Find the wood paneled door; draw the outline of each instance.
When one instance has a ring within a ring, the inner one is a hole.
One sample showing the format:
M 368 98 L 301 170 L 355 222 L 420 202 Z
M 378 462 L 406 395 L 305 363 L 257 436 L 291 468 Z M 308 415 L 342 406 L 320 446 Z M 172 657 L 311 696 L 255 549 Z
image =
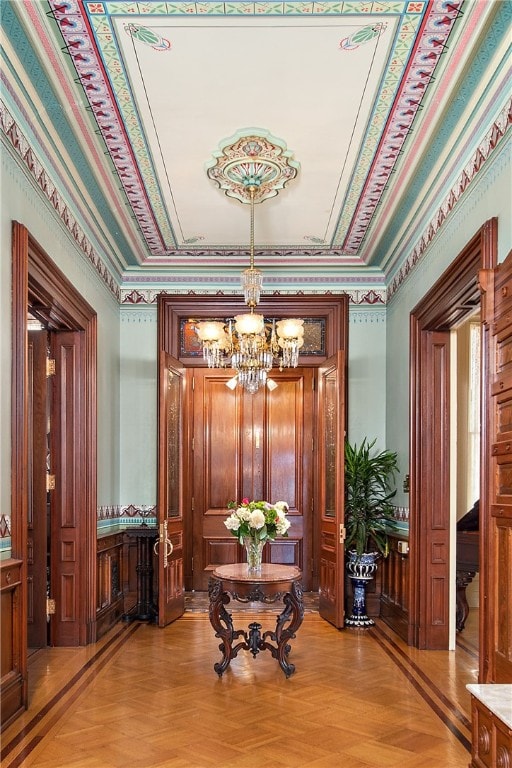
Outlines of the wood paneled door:
M 28 335 L 28 437 L 29 441 L 28 460 L 27 561 L 27 643 L 29 648 L 37 648 L 46 647 L 48 643 L 48 627 L 46 609 L 46 599 L 48 586 L 50 581 L 48 544 L 50 536 L 48 514 L 48 496 L 46 484 L 47 472 L 47 457 L 49 450 L 49 414 L 47 390 L 47 360 L 48 334 L 44 331 L 30 331 Z
M 319 505 L 319 512 L 318 516 L 320 529 L 319 538 L 320 561 L 319 608 L 321 616 L 338 628 L 342 628 L 344 624 L 344 545 L 345 537 L 344 514 L 344 454 L 345 434 L 344 379 L 345 357 L 344 351 L 340 350 L 319 369 L 318 406 L 319 416 L 318 459 L 318 474 L 317 481 Z
M 158 490 L 157 519 L 159 530 L 158 542 L 156 546 L 158 555 L 158 622 L 161 627 L 165 626 L 182 615 L 185 609 L 184 588 L 184 526 L 183 503 L 183 467 L 184 463 L 183 446 L 185 439 L 185 424 L 187 415 L 183 407 L 185 372 L 178 362 L 161 350 L 159 356 L 159 401 L 158 416 L 159 434 L 158 475 L 159 483 Z
M 263 561 L 298 566 L 303 572 L 304 589 L 311 589 L 313 555 L 312 546 L 314 369 L 295 369 L 272 375 L 278 386 L 272 392 L 265 387 L 250 395 L 240 386 L 233 390 L 225 386 L 233 372 L 193 369 L 192 411 L 194 415 L 192 473 L 193 545 L 193 572 L 191 589 L 206 590 L 211 570 L 220 565 L 244 560 L 244 553 L 236 538 L 226 529 L 224 522 L 228 514 L 227 503 L 245 498 L 288 502 L 290 525 L 288 538 L 280 538 L 266 544 Z

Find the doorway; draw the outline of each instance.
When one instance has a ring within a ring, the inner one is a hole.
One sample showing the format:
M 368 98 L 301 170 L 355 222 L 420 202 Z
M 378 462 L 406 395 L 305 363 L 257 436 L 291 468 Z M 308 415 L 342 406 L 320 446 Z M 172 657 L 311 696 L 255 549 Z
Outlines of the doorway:
M 192 448 L 184 454 L 184 583 L 188 589 L 206 589 L 209 574 L 217 564 L 240 561 L 241 552 L 236 540 L 223 525 L 228 503 L 248 496 L 288 501 L 292 506 L 289 538 L 271 543 L 266 556 L 271 562 L 300 566 L 308 589 L 322 588 L 321 550 L 324 556 L 333 534 L 335 542 L 339 541 L 339 525 L 326 536 L 321 524 L 322 484 L 327 473 L 319 469 L 319 407 L 318 373 L 328 360 L 336 358 L 335 388 L 339 392 L 339 424 L 345 424 L 348 405 L 346 394 L 349 296 L 265 296 L 257 307 L 269 319 L 300 315 L 309 324 L 312 332 L 301 351 L 300 368 L 274 372 L 278 388 L 268 396 L 262 392 L 245 396 L 227 389 L 225 382 L 233 376 L 228 371 L 209 371 L 202 359 L 202 351 L 193 327 L 198 321 L 213 318 L 228 321 L 240 310 L 240 296 L 195 297 L 169 296 L 162 294 L 158 296 L 158 340 L 161 359 L 169 356 L 186 371 L 184 397 L 185 444 Z M 168 448 L 165 428 L 165 407 L 160 407 L 159 418 L 158 510 L 161 515 L 166 506 L 166 456 Z M 342 574 L 343 547 L 330 545 L 329 574 Z M 159 402 L 165 403 L 167 372 L 161 362 L 159 376 Z M 329 597 L 337 605 L 332 615 L 338 616 L 343 606 L 343 590 L 329 590 Z M 337 498 L 342 496 L 342 484 L 336 483 Z M 343 442 L 344 430 L 338 430 L 337 438 Z M 341 498 L 336 509 L 342 517 Z M 161 527 L 166 521 L 158 518 Z
M 52 380 L 52 427 L 50 435 L 51 473 L 46 472 L 47 409 L 49 404 L 39 387 L 38 467 L 39 500 L 38 515 L 43 518 L 38 534 L 44 551 L 45 537 L 51 541 L 50 578 L 55 606 L 49 643 L 61 646 L 85 645 L 95 640 L 96 594 L 95 570 L 96 542 L 96 314 L 21 223 L 13 222 L 12 274 L 13 295 L 12 310 L 12 480 L 11 509 L 13 557 L 26 561 L 29 536 L 29 512 L 33 490 L 29 469 L 31 465 L 31 430 L 29 404 L 36 402 L 29 394 L 29 370 L 28 313 L 40 321 L 48 334 L 49 345 L 55 364 L 55 375 Z M 23 579 L 20 616 L 26 620 L 29 595 L 27 579 Z M 47 562 L 40 566 L 38 594 L 48 580 Z M 43 619 L 38 596 L 39 644 L 45 640 L 41 622 L 46 620 L 46 598 Z M 22 667 L 26 671 L 27 627 L 20 627 L 23 647 Z M 46 474 L 54 475 L 56 481 L 46 489 Z M 50 496 L 51 524 L 48 523 L 48 500 Z
M 453 429 L 450 404 L 451 384 L 451 335 L 453 330 L 480 308 L 479 271 L 495 268 L 497 248 L 497 219 L 490 219 L 476 234 L 411 314 L 410 435 L 410 530 L 409 643 L 422 649 L 448 650 L 452 620 L 450 594 L 453 594 L 451 559 L 451 492 L 453 480 L 450 463 Z M 485 365 L 482 372 L 482 392 L 486 391 Z M 480 467 L 480 478 L 486 478 L 483 456 Z M 485 486 L 482 481 L 480 496 L 485 495 Z M 484 344 L 481 359 L 485 360 Z

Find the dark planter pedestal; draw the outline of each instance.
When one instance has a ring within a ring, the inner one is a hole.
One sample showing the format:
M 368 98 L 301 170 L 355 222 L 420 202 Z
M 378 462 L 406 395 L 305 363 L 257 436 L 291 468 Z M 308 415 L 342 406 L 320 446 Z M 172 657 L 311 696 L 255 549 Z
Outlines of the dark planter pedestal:
M 354 552 L 348 552 L 347 571 L 352 584 L 353 597 L 351 613 L 345 619 L 345 625 L 349 627 L 366 627 L 374 625 L 374 620 L 368 616 L 366 604 L 366 590 L 368 582 L 374 578 L 375 571 L 377 570 L 377 553 L 364 553 L 359 556 Z

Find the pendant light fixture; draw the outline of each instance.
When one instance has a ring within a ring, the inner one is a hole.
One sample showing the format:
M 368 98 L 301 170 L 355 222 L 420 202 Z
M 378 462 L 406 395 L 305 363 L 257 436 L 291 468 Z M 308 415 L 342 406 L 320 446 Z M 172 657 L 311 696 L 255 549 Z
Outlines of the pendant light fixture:
M 228 195 L 250 204 L 250 236 L 249 267 L 241 273 L 241 286 L 248 311 L 225 322 L 213 320 L 197 322 L 196 331 L 202 345 L 204 359 L 210 368 L 232 367 L 236 373 L 229 383 L 233 388 L 239 385 L 252 394 L 270 382 L 268 375 L 275 363 L 281 371 L 284 367 L 297 367 L 299 360 L 299 351 L 304 342 L 304 320 L 299 318 L 269 319 L 254 311 L 259 304 L 263 280 L 261 271 L 255 268 L 254 247 L 254 215 L 256 195 L 259 202 L 277 194 L 291 178 L 295 177 L 298 167 L 281 141 L 269 136 L 268 132 L 251 129 L 251 134 L 244 136 L 235 135 L 221 144 L 222 151 L 215 154 L 215 161 L 209 164 L 208 174 Z

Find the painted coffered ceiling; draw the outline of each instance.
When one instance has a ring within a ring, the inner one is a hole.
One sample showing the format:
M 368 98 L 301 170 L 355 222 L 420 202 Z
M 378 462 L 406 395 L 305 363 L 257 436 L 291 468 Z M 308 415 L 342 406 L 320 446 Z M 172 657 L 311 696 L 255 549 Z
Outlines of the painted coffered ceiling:
M 119 285 L 190 270 L 210 276 L 247 265 L 250 212 L 243 195 L 232 194 L 210 170 L 226 162 L 226 146 L 235 146 L 246 172 L 259 174 L 263 153 L 285 156 L 292 173 L 256 203 L 254 232 L 257 265 L 291 276 L 373 273 L 385 280 L 443 201 L 481 139 L 482 84 L 503 76 L 507 3 L 452 0 L 345 0 L 338 2 L 206 2 L 37 0 L 4 4 L 4 88 L 10 93 L 10 118 L 19 120 L 35 153 L 52 159 L 47 174 L 65 180 L 66 192 L 89 237 L 105 255 Z

